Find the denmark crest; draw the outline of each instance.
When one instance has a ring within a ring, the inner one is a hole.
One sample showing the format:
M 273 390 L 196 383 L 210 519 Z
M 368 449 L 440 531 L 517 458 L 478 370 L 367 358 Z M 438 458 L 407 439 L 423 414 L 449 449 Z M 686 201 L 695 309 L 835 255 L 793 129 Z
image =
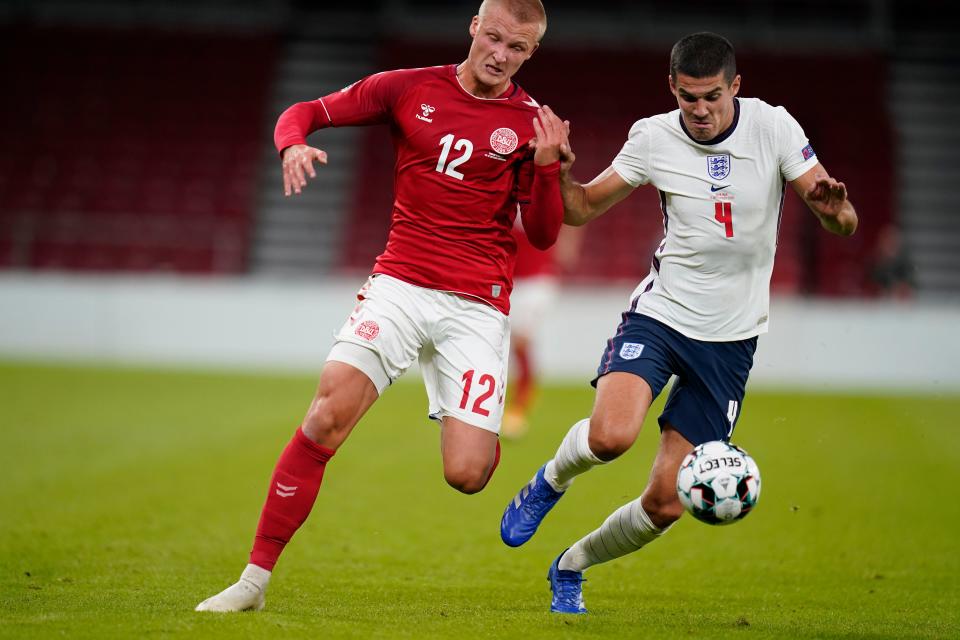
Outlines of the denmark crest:
M 496 152 L 502 155 L 506 155 L 511 153 L 517 148 L 519 139 L 517 134 L 511 128 L 499 128 L 491 134 L 490 141 L 491 148 Z
M 724 154 L 720 155 L 707 155 L 708 171 L 709 177 L 715 180 L 722 180 L 729 176 L 731 169 L 731 160 L 729 154 Z
M 642 353 L 644 348 L 644 344 L 634 343 L 628 343 L 623 344 L 620 350 L 620 357 L 625 360 L 632 360 L 638 358 Z
M 375 321 L 367 320 L 358 325 L 355 330 L 355 334 L 364 339 L 371 341 L 377 337 L 380 330 L 378 325 Z

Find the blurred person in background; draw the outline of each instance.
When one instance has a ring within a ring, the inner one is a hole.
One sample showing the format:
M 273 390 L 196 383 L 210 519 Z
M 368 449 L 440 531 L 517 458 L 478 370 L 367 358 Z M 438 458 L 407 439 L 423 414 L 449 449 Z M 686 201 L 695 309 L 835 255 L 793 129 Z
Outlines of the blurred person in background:
M 223 612 L 262 608 L 270 575 L 283 549 L 312 510 L 327 463 L 357 423 L 390 384 L 419 359 L 429 402 L 429 418 L 439 422 L 444 479 L 454 488 L 469 495 L 484 489 L 499 461 L 499 439 L 509 353 L 509 301 L 514 244 L 510 232 L 519 209 L 529 241 L 540 250 L 553 246 L 562 224 L 563 206 L 559 189 L 559 147 L 567 138 L 567 127 L 546 106 L 542 108 L 511 79 L 536 50 L 547 26 L 540 0 L 484 0 L 470 24 L 471 45 L 466 60 L 459 64 L 381 72 L 315 101 L 295 104 L 280 115 L 274 137 L 281 156 L 285 194 L 299 194 L 315 171 L 313 163 L 327 164 L 326 152 L 306 145 L 306 135 L 324 127 L 390 124 L 396 150 L 395 201 L 386 249 L 377 259 L 371 277 L 358 293 L 358 302 L 335 339 L 308 412 L 275 466 L 247 565 L 238 582 L 199 604 L 196 610 Z
M 638 435 L 649 408 L 673 374 L 677 376 L 659 420 L 661 441 L 643 494 L 614 512 L 596 529 L 560 553 L 549 568 L 553 613 L 586 614 L 582 594 L 583 570 L 630 553 L 661 537 L 684 512 L 677 493 L 677 475 L 682 460 L 699 443 L 730 439 L 738 420 L 759 334 L 767 332 L 770 281 L 785 188 L 788 181 L 827 231 L 844 237 L 854 233 L 858 220 L 843 183 L 829 176 L 797 121 L 782 107 L 774 107 L 756 98 L 737 98 L 741 83 L 731 43 L 712 32 L 684 36 L 671 50 L 668 82 L 679 109 L 637 121 L 612 165 L 585 186 L 568 176 L 573 152 L 563 145 L 564 168 L 561 180 L 566 223 L 580 226 L 603 214 L 641 185 L 652 184 L 659 191 L 666 235 L 654 254 L 650 273 L 634 291 L 615 335 L 609 340 L 595 378 L 596 398 L 591 416 L 574 424 L 553 456 L 506 507 L 501 522 L 501 539 L 510 546 L 524 545 L 577 476 L 628 451 Z
M 872 284 L 881 296 L 893 298 L 900 300 L 908 300 L 913 297 L 915 284 L 915 272 L 913 263 L 907 250 L 902 241 L 902 234 L 898 227 L 892 224 L 884 227 L 879 234 L 873 256 L 871 268 L 869 273 Z
M 532 245 L 523 230 L 522 220 L 518 217 L 513 229 L 513 234 L 517 244 L 517 254 L 513 273 L 514 287 L 511 297 L 511 387 L 507 395 L 501 434 L 503 438 L 514 439 L 524 436 L 529 427 L 529 413 L 535 401 L 539 385 L 540 373 L 535 352 L 538 338 L 542 332 L 544 319 L 556 303 L 563 275 L 575 271 L 582 240 L 582 228 L 564 225 L 554 246 L 546 250 L 539 250 Z

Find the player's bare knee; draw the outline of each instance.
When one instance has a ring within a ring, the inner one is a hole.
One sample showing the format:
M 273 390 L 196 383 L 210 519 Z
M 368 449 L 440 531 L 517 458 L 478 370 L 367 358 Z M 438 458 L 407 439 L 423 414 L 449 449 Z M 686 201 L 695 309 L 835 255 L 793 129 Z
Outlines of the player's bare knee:
M 655 526 L 660 528 L 664 528 L 679 520 L 684 512 L 684 508 L 674 492 L 674 495 L 666 494 L 660 494 L 656 492 L 647 492 L 643 494 L 642 503 L 643 508 Z
M 453 488 L 465 494 L 474 494 L 480 492 L 485 486 L 489 477 L 489 472 L 484 469 L 480 469 L 466 465 L 450 465 L 445 467 L 444 474 L 446 482 Z
M 592 422 L 588 440 L 588 444 L 592 453 L 602 460 L 607 461 L 613 460 L 629 450 L 633 443 L 633 438 L 616 429 L 602 428 L 595 428 Z
M 466 494 L 474 494 L 482 490 L 486 484 L 489 476 L 488 470 L 481 464 L 471 463 L 468 459 L 460 460 L 445 460 L 444 467 L 444 473 L 445 479 L 450 486 L 459 491 Z
M 465 476 L 445 474 L 445 478 L 447 482 L 451 487 L 464 494 L 474 494 L 480 492 L 484 487 L 486 483 L 486 478 L 479 476 Z
M 318 395 L 312 403 L 302 426 L 304 434 L 313 441 L 323 444 L 333 439 L 341 439 L 343 432 L 348 426 L 343 418 L 335 408 L 329 396 Z
M 610 417 L 605 411 L 591 415 L 588 442 L 591 452 L 603 461 L 610 461 L 618 457 L 630 449 L 640 431 L 629 424 L 630 420 L 622 416 L 616 417 Z

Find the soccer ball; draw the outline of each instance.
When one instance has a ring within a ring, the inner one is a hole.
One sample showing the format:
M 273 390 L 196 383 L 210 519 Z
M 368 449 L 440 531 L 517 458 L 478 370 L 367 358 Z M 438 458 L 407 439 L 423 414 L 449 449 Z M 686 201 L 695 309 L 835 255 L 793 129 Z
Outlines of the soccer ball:
M 723 441 L 711 441 L 699 445 L 682 461 L 677 478 L 677 489 L 680 500 L 688 512 L 700 521 L 716 525 L 731 524 L 745 517 L 755 506 L 759 498 L 761 486 L 759 470 L 755 462 L 745 451 L 734 445 Z

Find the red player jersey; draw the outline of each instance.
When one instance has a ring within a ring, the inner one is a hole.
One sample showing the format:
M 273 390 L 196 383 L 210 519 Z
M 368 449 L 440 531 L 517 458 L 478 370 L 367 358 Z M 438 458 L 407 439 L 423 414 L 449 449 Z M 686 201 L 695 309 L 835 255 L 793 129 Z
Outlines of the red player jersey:
M 534 133 L 532 123 L 538 104 L 515 83 L 501 97 L 490 99 L 475 98 L 462 87 L 456 74 L 456 65 L 379 72 L 320 100 L 293 105 L 278 121 L 274 140 L 279 151 L 293 144 L 303 144 L 308 133 L 327 126 L 390 124 L 396 153 L 394 205 L 386 248 L 377 259 L 373 272 L 387 274 L 415 285 L 478 297 L 505 313 L 509 313 L 509 295 L 512 288 L 512 269 L 516 246 L 511 230 L 519 205 L 529 204 L 532 191 L 548 193 L 550 224 L 557 221 L 549 245 L 555 240 L 563 214 L 556 180 L 560 163 L 536 168 L 528 144 Z M 540 176 L 552 176 L 556 198 L 541 185 L 548 179 Z M 532 216 L 524 208 L 524 216 L 530 233 Z

